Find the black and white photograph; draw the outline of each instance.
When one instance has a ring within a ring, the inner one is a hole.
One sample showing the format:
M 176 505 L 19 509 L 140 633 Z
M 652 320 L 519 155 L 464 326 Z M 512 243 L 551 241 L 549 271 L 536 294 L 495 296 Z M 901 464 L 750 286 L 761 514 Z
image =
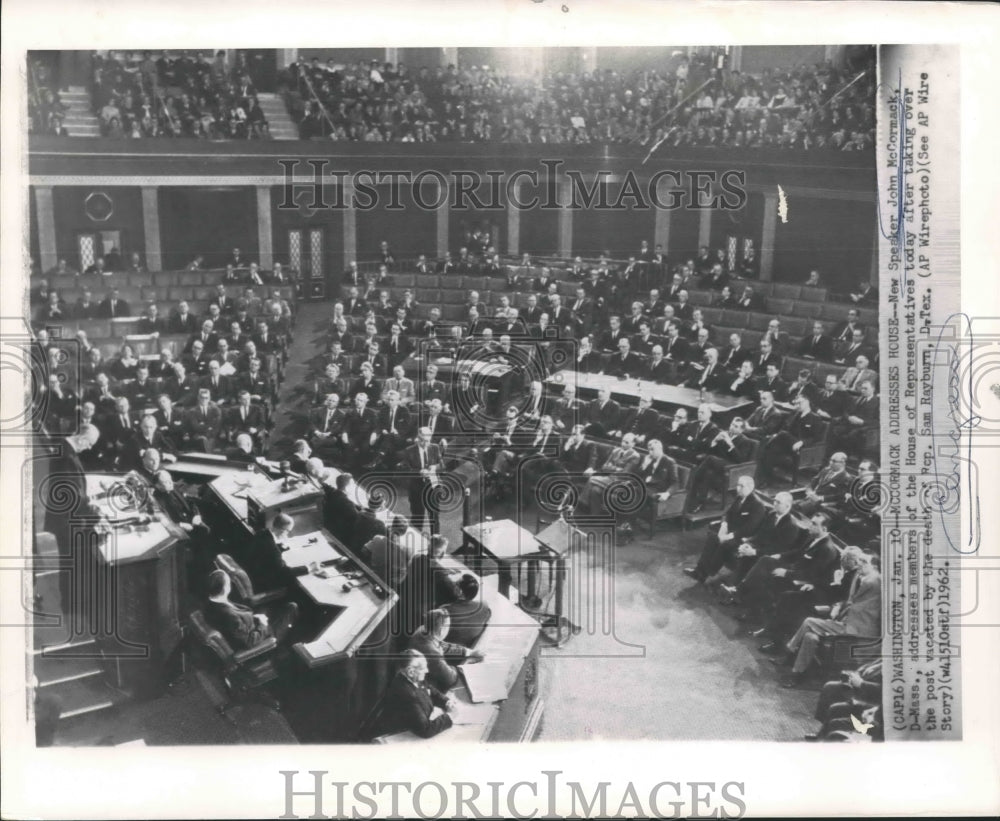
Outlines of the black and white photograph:
M 21 179 L 3 182 L 22 218 L 19 322 L 4 310 L 4 390 L 22 409 L 4 415 L 3 438 L 25 455 L 4 460 L 5 486 L 26 499 L 22 515 L 5 516 L 19 566 L 23 651 L 22 745 L 36 753 L 148 755 L 155 748 L 237 764 L 246 753 L 273 761 L 271 815 L 342 818 L 387 799 L 362 779 L 389 778 L 388 762 L 460 758 L 488 749 L 542 751 L 559 742 L 585 760 L 608 742 L 767 742 L 774 756 L 818 756 L 826 744 L 851 744 L 869 763 L 904 741 L 968 740 L 978 719 L 963 707 L 969 589 L 986 591 L 957 567 L 977 544 L 989 465 L 963 470 L 990 423 L 988 376 L 971 374 L 985 325 L 961 312 L 966 289 L 944 216 L 958 196 L 958 136 L 944 122 L 958 108 L 958 51 L 867 42 L 753 41 L 670 38 L 667 26 L 657 41 L 473 45 L 424 27 L 417 41 L 369 29 L 362 45 L 316 29 L 300 39 L 328 46 L 247 48 L 243 37 L 151 47 L 135 27 L 99 39 L 106 48 L 23 48 L 19 55 Z M 522 795 L 569 790 L 563 814 L 741 816 L 764 811 L 740 772 L 656 789 L 563 782 L 543 769 Z M 339 762 L 359 756 L 346 795 L 276 753 L 325 749 L 330 781 Z M 507 786 L 475 801 L 488 817 L 535 805 Z M 425 815 L 431 817 L 464 793 L 446 780 Z M 573 17 L 573 5 L 529 4 L 552 19 Z M 260 28 L 255 41 L 293 45 L 296 37 Z

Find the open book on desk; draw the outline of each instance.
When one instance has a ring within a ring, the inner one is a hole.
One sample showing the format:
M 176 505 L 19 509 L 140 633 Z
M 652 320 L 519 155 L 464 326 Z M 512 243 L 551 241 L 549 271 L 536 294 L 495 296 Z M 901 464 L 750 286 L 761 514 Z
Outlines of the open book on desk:
M 447 713 L 450 717 L 454 725 L 482 725 L 488 723 L 496 708 L 490 704 L 466 704 L 462 702 L 458 702 L 451 711 Z M 429 717 L 432 721 L 445 712 L 436 706 Z
M 507 699 L 509 694 L 508 685 L 506 680 L 509 670 L 509 664 L 485 661 L 476 663 L 466 663 L 460 667 L 461 673 L 466 683 L 471 701 L 475 703 L 490 703 Z

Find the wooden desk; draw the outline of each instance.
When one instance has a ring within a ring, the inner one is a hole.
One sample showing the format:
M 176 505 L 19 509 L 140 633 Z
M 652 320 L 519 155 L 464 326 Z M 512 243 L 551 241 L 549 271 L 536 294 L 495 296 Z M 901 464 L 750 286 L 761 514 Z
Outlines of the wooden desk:
M 490 703 L 492 709 L 486 709 L 476 723 L 455 725 L 430 739 L 423 739 L 409 731 L 381 736 L 375 742 L 384 744 L 409 743 L 439 744 L 454 742 L 520 742 L 531 741 L 538 731 L 544 710 L 544 700 L 540 694 L 538 661 L 540 632 L 538 622 L 500 594 L 493 578 L 484 580 L 480 589 L 483 599 L 491 608 L 490 621 L 475 647 L 486 655 L 484 661 L 472 665 L 488 667 L 490 673 L 496 675 L 507 695 Z M 468 686 L 464 684 L 449 691 L 464 708 L 474 705 Z M 449 556 L 444 563 L 461 567 L 464 572 L 471 572 Z
M 480 523 L 463 528 L 463 553 L 476 555 L 478 568 L 482 569 L 484 558 L 488 558 L 497 563 L 499 571 L 499 591 L 504 597 L 509 597 L 513 578 L 512 568 L 524 557 L 541 553 L 545 548 L 532 533 L 512 520 L 507 519 Z
M 281 490 L 284 480 L 271 478 L 256 471 L 232 470 L 211 481 L 208 486 L 210 492 L 246 533 L 252 533 L 268 524 L 279 509 L 296 517 L 296 530 L 309 533 L 322 525 L 319 507 L 322 491 L 310 481 L 300 482 L 288 491 Z
M 654 405 L 667 406 L 671 408 L 683 407 L 695 411 L 703 401 L 709 405 L 714 414 L 729 416 L 736 412 L 751 408 L 753 404 L 749 399 L 704 391 L 704 401 L 698 389 L 659 384 L 643 380 L 630 379 L 624 380 L 608 375 L 579 373 L 574 370 L 562 370 L 555 373 L 545 381 L 549 388 L 560 388 L 566 385 L 575 386 L 578 392 L 596 392 L 601 389 L 608 389 L 612 395 L 637 400 L 640 395 L 648 395 L 653 399 Z
M 128 490 L 123 475 L 87 474 L 86 479 L 87 493 L 101 520 L 95 520 L 92 535 L 84 544 L 90 548 L 93 561 L 86 569 L 95 576 L 78 581 L 90 592 L 89 608 L 100 615 L 96 638 L 115 686 L 136 696 L 152 696 L 161 692 L 165 684 L 167 662 L 178 646 L 182 637 L 179 612 L 184 574 L 182 545 L 187 536 L 163 511 L 150 494 L 135 504 L 136 497 Z
M 356 566 L 363 584 L 353 584 L 346 592 L 342 587 L 350 581 L 338 567 L 329 566 L 321 568 L 319 573 L 298 576 L 296 580 L 305 593 L 318 605 L 329 609 L 332 614 L 330 621 L 312 641 L 293 644 L 294 650 L 309 668 L 315 668 L 352 655 L 385 619 L 398 600 L 397 594 L 383 584 L 370 569 L 361 563 L 329 533 L 322 529 L 290 539 L 291 549 L 282 553 L 282 560 L 290 567 L 305 567 L 312 561 L 327 562 L 342 558 L 348 559 Z M 373 585 L 378 585 L 384 592 L 384 598 L 376 594 Z

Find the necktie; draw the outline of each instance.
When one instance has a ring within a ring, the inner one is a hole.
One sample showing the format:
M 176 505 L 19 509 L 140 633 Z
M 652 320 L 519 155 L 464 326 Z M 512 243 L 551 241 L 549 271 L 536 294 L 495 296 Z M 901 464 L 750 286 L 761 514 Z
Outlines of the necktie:
M 421 446 L 419 450 L 420 454 L 420 459 L 421 463 L 420 465 L 421 469 L 426 469 L 427 458 L 425 446 Z
M 246 407 L 241 407 L 241 413 L 242 421 L 246 422 L 247 414 Z M 329 412 L 327 415 L 327 422 L 329 418 Z
M 127 414 L 126 416 L 124 413 L 121 417 L 121 421 L 122 425 L 125 429 L 129 427 Z

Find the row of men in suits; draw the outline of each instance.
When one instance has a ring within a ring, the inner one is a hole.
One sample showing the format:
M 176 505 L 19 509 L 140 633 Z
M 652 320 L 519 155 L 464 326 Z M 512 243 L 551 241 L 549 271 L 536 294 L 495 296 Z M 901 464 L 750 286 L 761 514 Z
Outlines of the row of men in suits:
M 132 469 L 136 467 L 142 450 L 155 447 L 161 454 L 174 455 L 185 450 L 215 452 L 223 445 L 235 445 L 241 434 L 249 437 L 254 453 L 261 453 L 272 422 L 263 406 L 253 404 L 248 391 L 241 391 L 232 406 L 223 408 L 213 401 L 208 389 L 199 389 L 195 404 L 189 407 L 178 407 L 166 392 L 158 395 L 155 408 L 138 409 L 125 396 L 117 397 L 108 402 L 94 402 L 86 398 L 80 406 L 74 425 L 93 424 L 102 432 L 101 441 L 89 452 L 94 461 L 92 469 Z

